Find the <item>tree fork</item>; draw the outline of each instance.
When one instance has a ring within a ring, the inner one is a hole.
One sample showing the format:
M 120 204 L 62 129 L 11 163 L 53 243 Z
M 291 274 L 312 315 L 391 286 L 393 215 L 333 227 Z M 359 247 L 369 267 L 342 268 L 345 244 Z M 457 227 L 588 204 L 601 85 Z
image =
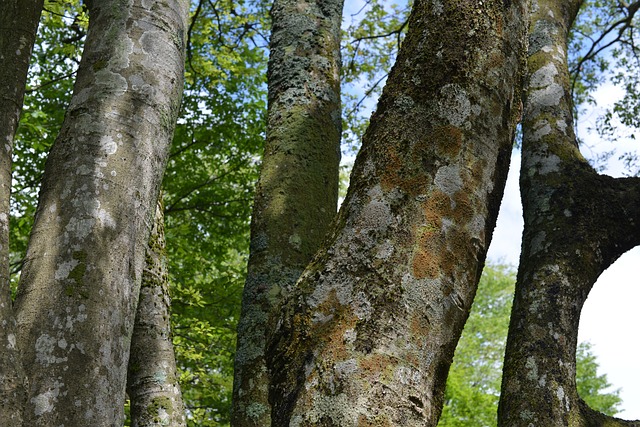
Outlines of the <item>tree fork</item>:
M 273 425 L 312 426 L 400 425 L 405 426 L 436 426 L 441 410 L 445 383 L 454 350 L 473 299 L 502 196 L 520 103 L 519 94 L 525 56 L 527 1 L 415 1 L 406 36 L 356 160 L 349 190 L 329 239 L 302 276 L 279 314 L 278 328 L 271 336 L 267 357 L 272 375 L 270 395 Z
M 581 4 L 580 0 L 566 1 L 538 1 L 532 12 L 523 122 L 523 163 L 520 180 L 525 222 L 522 252 L 508 337 L 499 410 L 499 426 L 639 426 L 638 422 L 618 420 L 593 411 L 578 397 L 575 381 L 576 349 L 580 312 L 590 290 L 600 274 L 623 253 L 640 243 L 640 225 L 636 220 L 640 207 L 640 178 L 617 179 L 598 175 L 580 154 L 573 128 L 572 106 L 567 58 L 567 34 Z
M 266 140 L 260 178 L 257 186 L 252 218 L 250 256 L 238 332 L 233 398 L 232 426 L 270 426 L 271 412 L 268 396 L 269 378 L 265 358 L 266 334 L 275 327 L 274 311 L 290 290 L 322 242 L 337 210 L 341 128 L 340 75 L 340 27 L 344 0 L 314 0 L 302 2 L 294 0 L 276 0 L 271 10 L 272 30 L 268 76 L 269 104 Z

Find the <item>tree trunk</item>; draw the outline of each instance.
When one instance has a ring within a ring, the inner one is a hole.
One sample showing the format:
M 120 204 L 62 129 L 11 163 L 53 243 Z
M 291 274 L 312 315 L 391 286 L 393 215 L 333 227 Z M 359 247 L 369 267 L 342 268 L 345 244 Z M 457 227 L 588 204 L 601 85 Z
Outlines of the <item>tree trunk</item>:
M 532 11 L 523 128 L 523 163 L 520 180 L 525 224 L 521 259 L 507 345 L 499 410 L 499 426 L 636 426 L 640 423 L 617 420 L 591 410 L 578 396 L 575 380 L 576 347 L 580 313 L 589 292 L 599 275 L 623 253 L 640 243 L 640 224 L 636 221 L 640 207 L 640 178 L 617 179 L 598 175 L 580 154 L 573 129 L 572 105 L 566 52 L 568 31 L 582 2 L 578 0 L 567 1 L 550 0 L 538 2 Z
M 0 17 L 0 57 L 2 61 L 0 68 L 0 93 L 2 97 L 0 104 L 0 140 L 2 144 L 0 148 L 0 319 L 2 323 L 0 330 L 0 404 L 0 426 L 21 426 L 21 409 L 26 397 L 26 380 L 16 344 L 16 323 L 10 293 L 9 240 L 9 225 L 11 182 L 11 168 L 14 137 L 19 123 L 31 53 L 35 41 L 37 28 L 43 4 L 42 0 L 12 0 L 3 2 Z
M 234 384 L 232 422 L 234 426 L 270 426 L 270 406 L 268 400 L 268 376 L 265 361 L 265 334 L 274 328 L 274 310 L 288 293 L 319 247 L 335 215 L 337 205 L 341 131 L 340 76 L 340 29 L 343 0 L 306 1 L 276 0 L 271 11 L 273 21 L 268 75 L 269 89 L 269 108 L 266 140 L 260 179 L 256 191 L 251 229 L 251 251 L 239 325 Z
M 189 3 L 182 0 L 159 2 L 106 0 L 88 3 L 90 18 L 89 31 L 72 98 L 61 131 L 47 160 L 37 212 L 22 273 L 17 301 L 18 341 L 29 381 L 27 409 L 24 414 L 24 425 L 35 426 L 73 425 L 110 426 L 122 425 L 127 363 L 145 255 L 158 191 L 181 98 L 185 32 Z
M 170 316 L 170 301 L 164 230 L 164 217 L 162 204 L 159 200 L 156 209 L 154 226 L 151 232 L 142 279 L 142 283 L 132 338 L 127 381 L 127 390 L 131 403 L 131 415 L 132 427 L 145 427 L 160 426 L 181 427 L 186 426 L 183 402 L 179 387 L 173 345 L 171 339 Z
M 416 0 L 409 23 L 409 29 L 355 163 L 350 188 L 329 241 L 302 275 L 281 313 L 281 317 L 266 354 L 273 377 L 269 395 L 273 406 L 272 425 L 283 426 L 436 426 L 441 411 L 445 383 L 454 350 L 473 299 L 502 196 L 519 108 L 519 90 L 523 70 L 528 1 L 489 1 L 463 0 L 447 2 Z

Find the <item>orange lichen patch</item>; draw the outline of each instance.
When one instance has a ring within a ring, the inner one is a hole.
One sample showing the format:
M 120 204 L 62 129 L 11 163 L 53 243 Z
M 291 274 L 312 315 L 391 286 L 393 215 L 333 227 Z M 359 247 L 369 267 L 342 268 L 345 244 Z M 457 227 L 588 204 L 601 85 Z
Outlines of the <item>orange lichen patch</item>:
M 400 189 L 409 196 L 416 196 L 424 193 L 425 189 L 432 179 L 429 175 L 429 167 L 424 165 L 430 163 L 426 160 L 432 150 L 431 143 L 426 141 L 420 141 L 413 143 L 407 141 L 400 143 L 407 145 L 401 147 L 391 144 L 385 148 L 386 152 L 385 163 L 382 168 L 381 185 L 384 190 Z
M 409 328 L 410 326 L 411 337 L 417 337 L 419 341 L 420 338 L 426 336 L 431 329 L 430 321 L 425 313 L 418 313 L 411 315 Z
M 450 197 L 446 194 L 438 190 L 435 190 L 422 205 L 425 217 L 428 222 L 433 224 L 440 223 L 442 217 L 449 217 L 452 213 L 452 202 Z
M 495 29 L 499 37 L 500 36 L 503 34 L 504 23 L 502 14 L 498 14 L 495 21 Z
M 363 415 L 360 415 L 358 419 L 357 427 L 393 427 L 393 425 L 387 418 L 381 419 L 378 416 L 374 419 L 370 419 Z
M 313 326 L 313 335 L 320 341 L 324 343 L 323 352 L 323 359 L 329 362 L 339 360 L 345 360 L 348 356 L 347 350 L 345 344 L 344 336 L 346 331 L 354 328 L 358 317 L 350 311 L 348 306 L 343 306 L 338 300 L 335 289 L 332 289 L 323 303 L 319 305 L 318 311 L 327 316 L 331 316 L 331 319 L 326 322 Z
M 416 279 L 430 278 L 434 278 L 438 276 L 440 270 L 440 266 L 437 257 L 434 257 L 429 253 L 423 250 L 418 250 L 414 255 L 412 263 L 412 268 L 413 274 Z
M 462 147 L 463 135 L 462 131 L 457 127 L 450 125 L 435 127 L 432 135 L 438 154 L 447 158 L 452 158 L 458 156 Z
M 456 193 L 454 197 L 455 207 L 452 213 L 452 218 L 455 223 L 461 224 L 465 224 L 473 218 L 474 214 L 474 210 L 470 199 L 468 193 L 463 190 Z
M 358 363 L 364 377 L 374 380 L 380 378 L 380 374 L 384 373 L 389 366 L 395 366 L 396 362 L 394 358 L 388 355 L 377 353 L 373 353 L 369 355 L 361 358 Z
M 398 174 L 402 166 L 402 162 L 397 153 L 395 146 L 391 145 L 386 149 L 386 163 L 384 166 L 381 178 L 381 186 L 386 191 L 393 189 L 399 186 L 401 180 Z

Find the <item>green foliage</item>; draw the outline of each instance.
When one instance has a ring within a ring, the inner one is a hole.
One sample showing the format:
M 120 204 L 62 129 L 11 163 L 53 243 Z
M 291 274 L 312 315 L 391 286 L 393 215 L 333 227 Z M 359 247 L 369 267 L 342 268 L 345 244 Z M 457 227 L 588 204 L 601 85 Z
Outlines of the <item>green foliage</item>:
M 469 318 L 457 347 L 453 363 L 450 371 L 445 394 L 445 404 L 439 424 L 441 427 L 454 426 L 495 426 L 497 422 L 497 406 L 499 398 L 502 366 L 515 281 L 514 271 L 505 265 L 485 266 Z
M 576 372 L 576 384 L 579 396 L 593 409 L 608 415 L 613 416 L 619 412 L 618 408 L 623 401 L 619 396 L 620 390 L 607 391 L 611 386 L 605 375 L 597 375 L 598 366 L 595 355 L 592 352 L 592 345 L 587 342 L 583 342 L 578 345 L 576 357 L 577 361 Z
M 258 174 L 258 163 L 264 138 L 266 99 L 266 59 L 262 32 L 266 31 L 266 10 L 263 3 L 220 1 L 215 3 L 203 1 L 192 5 L 192 22 L 189 28 L 185 91 L 182 108 L 163 185 L 167 244 L 173 298 L 172 321 L 176 354 L 189 425 L 198 426 L 228 425 L 229 419 L 237 322 L 248 254 L 249 224 L 254 187 Z
M 400 45 L 405 34 L 412 1 L 398 3 L 379 0 L 371 0 L 350 16 L 345 16 L 345 21 L 350 21 L 343 31 L 342 56 L 342 78 L 343 90 L 342 95 L 344 128 L 343 141 L 344 149 L 354 152 L 358 149 L 362 136 L 368 125 L 371 106 L 380 95 L 385 81 L 397 55 Z
M 499 398 L 502 373 L 502 367 L 515 282 L 515 274 L 512 268 L 502 265 L 487 265 L 484 269 L 470 315 L 458 344 L 447 382 L 445 394 L 445 404 L 438 426 L 443 427 L 489 427 L 497 425 L 497 409 Z M 607 390 L 610 386 L 605 375 L 597 375 L 598 364 L 589 344 L 581 342 L 577 351 L 577 385 L 580 396 L 593 408 L 609 415 L 615 415 L 621 402 L 618 390 L 612 391 Z

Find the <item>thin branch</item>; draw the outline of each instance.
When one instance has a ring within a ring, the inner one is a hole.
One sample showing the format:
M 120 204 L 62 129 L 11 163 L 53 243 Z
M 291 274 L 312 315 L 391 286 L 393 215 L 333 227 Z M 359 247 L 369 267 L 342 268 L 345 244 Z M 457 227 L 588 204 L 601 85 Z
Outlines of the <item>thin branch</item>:
M 192 33 L 196 22 L 199 15 L 202 9 L 202 5 L 205 0 L 200 0 L 192 18 L 187 32 L 187 61 L 191 70 L 196 74 L 200 74 L 193 65 L 192 37 Z
M 389 37 L 393 35 L 397 35 L 401 33 L 407 25 L 409 20 L 405 20 L 399 27 L 386 33 L 356 38 L 351 42 L 352 44 L 357 42 L 359 45 L 359 42 L 366 40 L 370 40 Z
M 581 71 L 584 64 L 588 61 L 593 61 L 598 54 L 612 45 L 622 41 L 622 37 L 625 31 L 630 28 L 634 28 L 632 21 L 636 13 L 640 7 L 640 1 L 636 1 L 630 5 L 624 5 L 628 13 L 624 18 L 620 19 L 612 24 L 604 31 L 600 35 L 592 44 L 589 50 L 570 71 L 573 76 L 571 88 L 571 93 L 573 94 Z M 620 25 L 623 27 L 618 30 L 618 35 L 610 42 L 600 47 L 597 46 L 601 42 Z
M 65 80 L 77 74 L 78 69 L 75 70 L 65 75 L 60 76 L 54 79 L 50 80 L 35 87 L 30 89 L 25 90 L 25 93 L 32 93 L 60 81 Z
M 350 116 L 354 114 L 359 109 L 362 104 L 376 88 L 382 81 L 388 77 L 389 73 L 386 73 L 377 81 L 366 91 L 364 95 L 356 104 L 347 114 L 347 116 Z

